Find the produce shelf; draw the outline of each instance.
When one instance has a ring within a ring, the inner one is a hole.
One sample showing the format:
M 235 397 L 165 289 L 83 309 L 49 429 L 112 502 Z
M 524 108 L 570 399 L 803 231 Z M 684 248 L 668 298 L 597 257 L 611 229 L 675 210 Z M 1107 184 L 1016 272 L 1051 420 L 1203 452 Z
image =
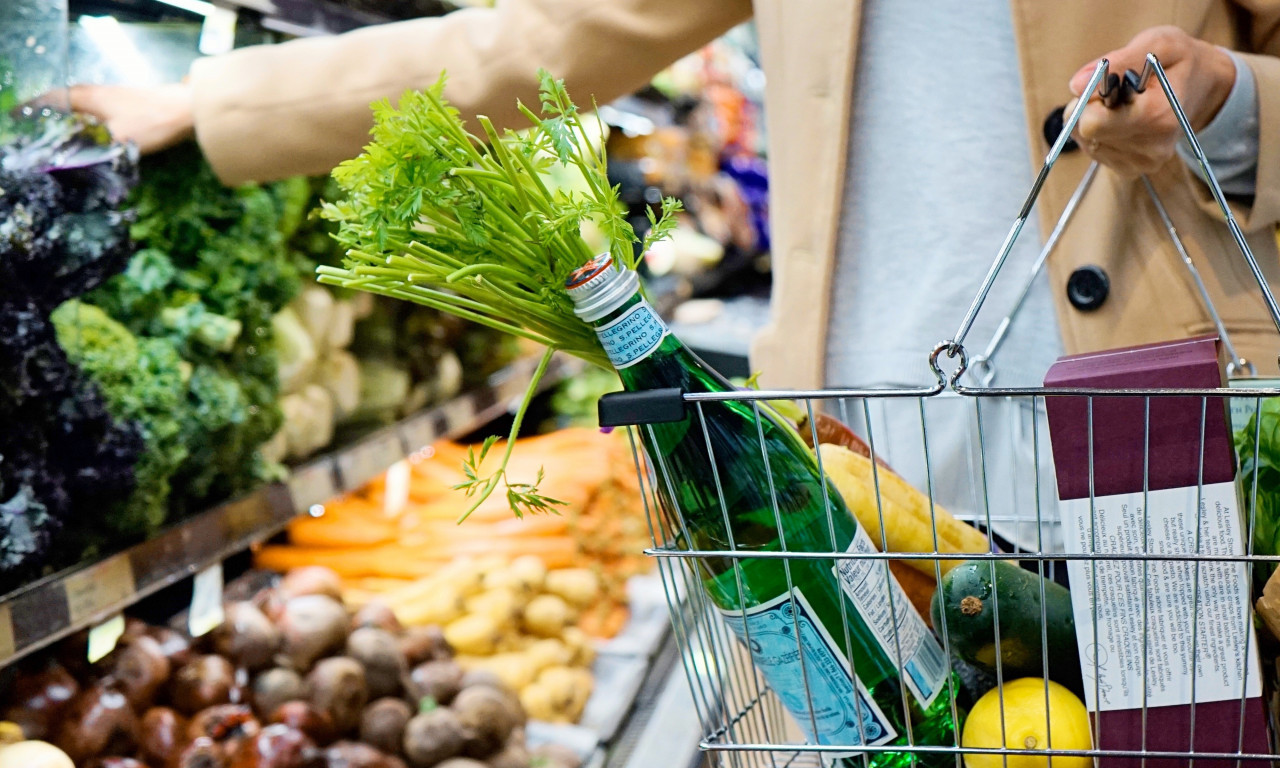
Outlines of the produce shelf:
M 0 667 L 80 630 L 102 622 L 141 599 L 194 574 L 278 533 L 292 518 L 301 513 L 322 514 L 321 504 L 341 493 L 355 490 L 396 462 L 439 439 L 457 437 L 474 431 L 506 412 L 524 392 L 537 366 L 537 359 L 522 359 L 498 372 L 482 387 L 426 410 L 295 468 L 285 482 L 268 485 L 242 498 L 218 506 L 170 526 L 154 538 L 93 563 L 81 565 L 31 583 L 0 598 Z M 582 369 L 584 363 L 559 354 L 547 369 L 541 390 Z

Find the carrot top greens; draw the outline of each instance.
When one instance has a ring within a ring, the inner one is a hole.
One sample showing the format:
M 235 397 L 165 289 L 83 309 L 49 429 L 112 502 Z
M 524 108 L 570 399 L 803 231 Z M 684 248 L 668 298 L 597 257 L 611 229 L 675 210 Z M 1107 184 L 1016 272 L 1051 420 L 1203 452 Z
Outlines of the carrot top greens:
M 582 236 L 583 225 L 593 226 L 606 237 L 614 263 L 634 268 L 637 238 L 608 179 L 603 139 L 596 145 L 562 82 L 540 69 L 540 114 L 520 103 L 519 108 L 530 124 L 528 131 L 499 133 L 485 116 L 476 118 L 484 136 L 470 134 L 458 111 L 444 99 L 445 76 L 425 91 L 406 93 L 395 108 L 386 99 L 373 104 L 372 141 L 360 156 L 342 163 L 332 174 L 346 196 L 324 204 L 322 216 L 340 225 L 335 237 L 348 249 L 343 268 L 319 267 L 319 282 L 413 301 L 544 345 L 546 349 L 518 409 L 498 469 L 483 477 L 480 466 L 494 442 L 489 440 L 463 467 L 468 480 L 458 487 L 475 500 L 463 518 L 501 486 L 515 514 L 550 511 L 563 502 L 540 495 L 535 483 L 510 482 L 505 469 L 524 415 L 555 350 L 561 350 L 604 368 L 612 368 L 593 330 L 577 318 L 563 286 L 567 276 L 596 254 Z M 673 230 L 679 201 L 664 199 L 660 218 L 650 213 L 651 228 L 641 251 Z M 581 178 L 572 188 L 552 184 L 548 177 L 559 168 Z

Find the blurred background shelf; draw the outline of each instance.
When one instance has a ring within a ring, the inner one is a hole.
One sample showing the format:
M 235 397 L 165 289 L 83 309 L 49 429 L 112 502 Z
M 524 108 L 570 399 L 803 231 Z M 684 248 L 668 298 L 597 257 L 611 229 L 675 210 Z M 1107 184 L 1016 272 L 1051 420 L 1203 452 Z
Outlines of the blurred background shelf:
M 142 599 L 272 537 L 299 513 L 322 514 L 324 502 L 340 494 L 355 490 L 394 464 L 435 441 L 468 434 L 504 415 L 523 394 L 538 363 L 533 359 L 522 359 L 493 375 L 485 386 L 418 413 L 292 469 L 288 479 L 173 524 L 153 538 L 94 562 L 82 564 L 31 583 L 0 598 L 0 667 L 14 661 L 84 628 L 100 623 Z M 543 390 L 582 369 L 583 363 L 563 355 L 555 357 L 541 383 Z

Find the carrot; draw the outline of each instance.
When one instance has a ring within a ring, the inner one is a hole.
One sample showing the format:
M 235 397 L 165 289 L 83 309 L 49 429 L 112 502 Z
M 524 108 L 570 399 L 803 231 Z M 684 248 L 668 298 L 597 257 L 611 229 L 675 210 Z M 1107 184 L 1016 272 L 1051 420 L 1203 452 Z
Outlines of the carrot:
M 292 544 L 302 546 L 347 548 L 376 545 L 395 541 L 397 534 L 396 527 L 384 521 L 347 519 L 332 519 L 328 514 L 319 518 L 301 517 L 294 520 L 288 526 L 289 537 Z
M 608 639 L 617 635 L 625 625 L 629 617 L 629 609 L 624 605 L 616 604 L 603 604 L 583 614 L 578 624 L 581 630 L 592 637 Z

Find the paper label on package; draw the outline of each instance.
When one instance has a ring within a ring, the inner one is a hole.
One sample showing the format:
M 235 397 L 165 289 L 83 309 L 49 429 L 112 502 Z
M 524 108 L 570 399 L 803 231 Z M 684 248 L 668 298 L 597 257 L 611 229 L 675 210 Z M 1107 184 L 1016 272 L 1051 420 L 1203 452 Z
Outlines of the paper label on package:
M 948 669 L 943 650 L 888 569 L 884 560 L 867 558 L 840 559 L 833 571 L 845 593 L 850 599 L 888 658 L 895 660 L 904 673 L 904 680 L 922 709 L 928 709 L 944 686 Z M 859 525 L 847 552 L 866 555 L 879 552 L 862 527 Z
M 1151 560 L 1127 559 L 1068 560 L 1072 603 L 1087 705 L 1090 711 L 1140 710 L 1144 703 L 1149 707 L 1192 704 L 1192 677 L 1196 704 L 1261 696 L 1260 675 L 1245 562 L 1239 561 Z M 1244 555 L 1244 545 L 1234 482 L 1193 487 L 1149 491 L 1144 515 L 1143 492 L 1061 502 L 1066 548 L 1068 553 L 1142 556 L 1146 529 L 1146 552 L 1151 555 Z

